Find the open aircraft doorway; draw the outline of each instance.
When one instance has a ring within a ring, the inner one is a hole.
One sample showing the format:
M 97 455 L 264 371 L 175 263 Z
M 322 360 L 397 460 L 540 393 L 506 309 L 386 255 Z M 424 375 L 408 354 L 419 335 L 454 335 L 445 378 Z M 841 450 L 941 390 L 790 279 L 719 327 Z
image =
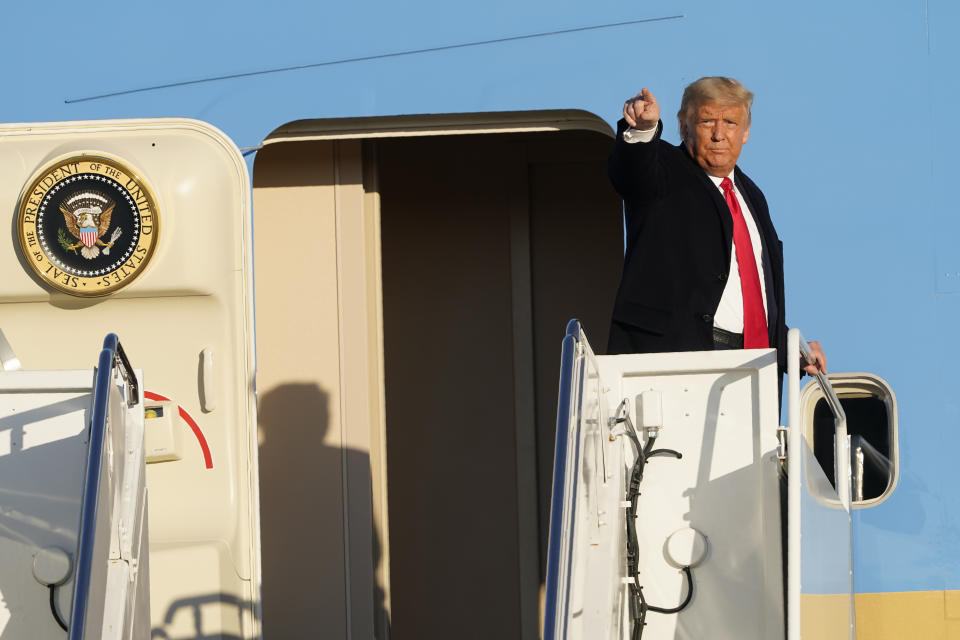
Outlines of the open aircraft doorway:
M 430 638 L 462 637 L 537 638 L 540 618 L 538 596 L 544 577 L 559 369 L 557 353 L 567 319 L 576 315 L 590 325 L 602 346 L 622 263 L 622 205 L 605 177 L 612 132 L 604 121 L 583 111 L 535 112 L 307 121 L 282 126 L 266 140 L 254 163 L 254 231 L 261 444 L 260 457 L 265 630 L 283 637 L 306 637 L 322 627 L 325 637 Z

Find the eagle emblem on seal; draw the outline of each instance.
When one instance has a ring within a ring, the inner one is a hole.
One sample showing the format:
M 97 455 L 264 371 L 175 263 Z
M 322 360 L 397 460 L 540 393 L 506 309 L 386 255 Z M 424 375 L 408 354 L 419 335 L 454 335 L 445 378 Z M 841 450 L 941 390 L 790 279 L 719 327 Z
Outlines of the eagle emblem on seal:
M 59 208 L 63 215 L 67 230 L 72 239 L 60 228 L 58 235 L 58 241 L 63 248 L 76 254 L 78 249 L 83 257 L 90 260 L 99 256 L 102 246 L 104 255 L 109 255 L 110 249 L 123 232 L 119 226 L 115 227 L 108 241 L 102 239 L 109 229 L 115 204 L 109 197 L 98 191 L 84 191 L 69 198 L 60 204 Z
M 124 288 L 135 280 L 149 264 L 156 248 L 160 221 L 156 200 L 149 186 L 134 170 L 119 159 L 92 153 L 78 153 L 60 158 L 39 169 L 25 186 L 19 202 L 16 223 L 22 258 L 40 284 L 58 292 L 81 297 L 93 297 L 109 295 Z

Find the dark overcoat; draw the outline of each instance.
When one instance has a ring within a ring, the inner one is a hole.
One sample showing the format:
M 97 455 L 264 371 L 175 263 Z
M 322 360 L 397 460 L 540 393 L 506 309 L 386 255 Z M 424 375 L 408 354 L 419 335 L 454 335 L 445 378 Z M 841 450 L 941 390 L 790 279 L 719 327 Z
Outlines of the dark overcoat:
M 608 353 L 713 350 L 713 318 L 725 286 L 731 262 L 733 224 L 730 211 L 718 188 L 682 145 L 675 146 L 661 139 L 663 123 L 659 123 L 653 141 L 627 144 L 622 135 L 629 125 L 621 118 L 608 165 L 610 180 L 624 201 L 627 243 L 621 281 L 615 301 Z M 778 348 L 778 363 L 782 373 L 786 364 L 786 336 L 782 245 L 773 226 L 766 201 L 760 189 L 737 166 L 734 179 L 757 224 L 762 242 L 762 260 L 767 299 L 769 344 Z

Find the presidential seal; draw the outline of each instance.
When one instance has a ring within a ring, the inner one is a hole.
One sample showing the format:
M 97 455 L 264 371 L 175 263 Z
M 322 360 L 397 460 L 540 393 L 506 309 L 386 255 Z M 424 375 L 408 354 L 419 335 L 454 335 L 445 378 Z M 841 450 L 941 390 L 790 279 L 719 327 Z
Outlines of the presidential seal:
M 61 160 L 44 168 L 29 185 L 21 199 L 17 222 L 20 247 L 25 259 L 43 282 L 56 290 L 78 296 L 103 296 L 119 290 L 134 280 L 148 264 L 156 246 L 159 220 L 153 195 L 136 173 L 118 160 L 100 156 L 79 155 Z

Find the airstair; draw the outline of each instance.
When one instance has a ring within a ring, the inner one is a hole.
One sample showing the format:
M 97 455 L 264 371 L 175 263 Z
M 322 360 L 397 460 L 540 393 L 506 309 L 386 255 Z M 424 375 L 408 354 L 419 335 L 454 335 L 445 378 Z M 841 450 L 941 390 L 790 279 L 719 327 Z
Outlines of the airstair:
M 133 370 L 115 334 L 108 335 L 92 370 L 22 371 L 11 348 L 0 332 L 0 490 L 0 631 L 4 638 L 130 639 L 150 637 L 147 505 L 144 448 L 144 410 L 141 376 Z
M 851 456 L 845 409 L 829 378 L 820 374 L 800 392 L 800 357 L 813 361 L 799 330 L 791 329 L 788 339 L 788 427 L 781 427 L 776 353 L 774 349 L 595 356 L 579 323 L 571 320 L 563 345 L 548 555 L 544 631 L 545 639 L 699 640 L 704 638 L 841 640 L 855 638 L 851 507 L 868 505 L 862 494 L 864 462 L 853 473 L 853 487 L 861 486 L 860 504 L 851 503 Z M 818 403 L 833 413 L 829 447 L 835 467 L 826 469 L 813 451 L 813 434 L 805 426 Z M 855 438 L 854 462 L 863 461 L 867 451 L 873 467 L 890 470 L 889 491 L 897 484 L 892 461 Z M 864 385 L 850 380 L 880 380 L 865 374 L 839 374 L 841 396 L 864 397 Z M 889 391 L 886 412 L 895 425 L 896 405 Z

